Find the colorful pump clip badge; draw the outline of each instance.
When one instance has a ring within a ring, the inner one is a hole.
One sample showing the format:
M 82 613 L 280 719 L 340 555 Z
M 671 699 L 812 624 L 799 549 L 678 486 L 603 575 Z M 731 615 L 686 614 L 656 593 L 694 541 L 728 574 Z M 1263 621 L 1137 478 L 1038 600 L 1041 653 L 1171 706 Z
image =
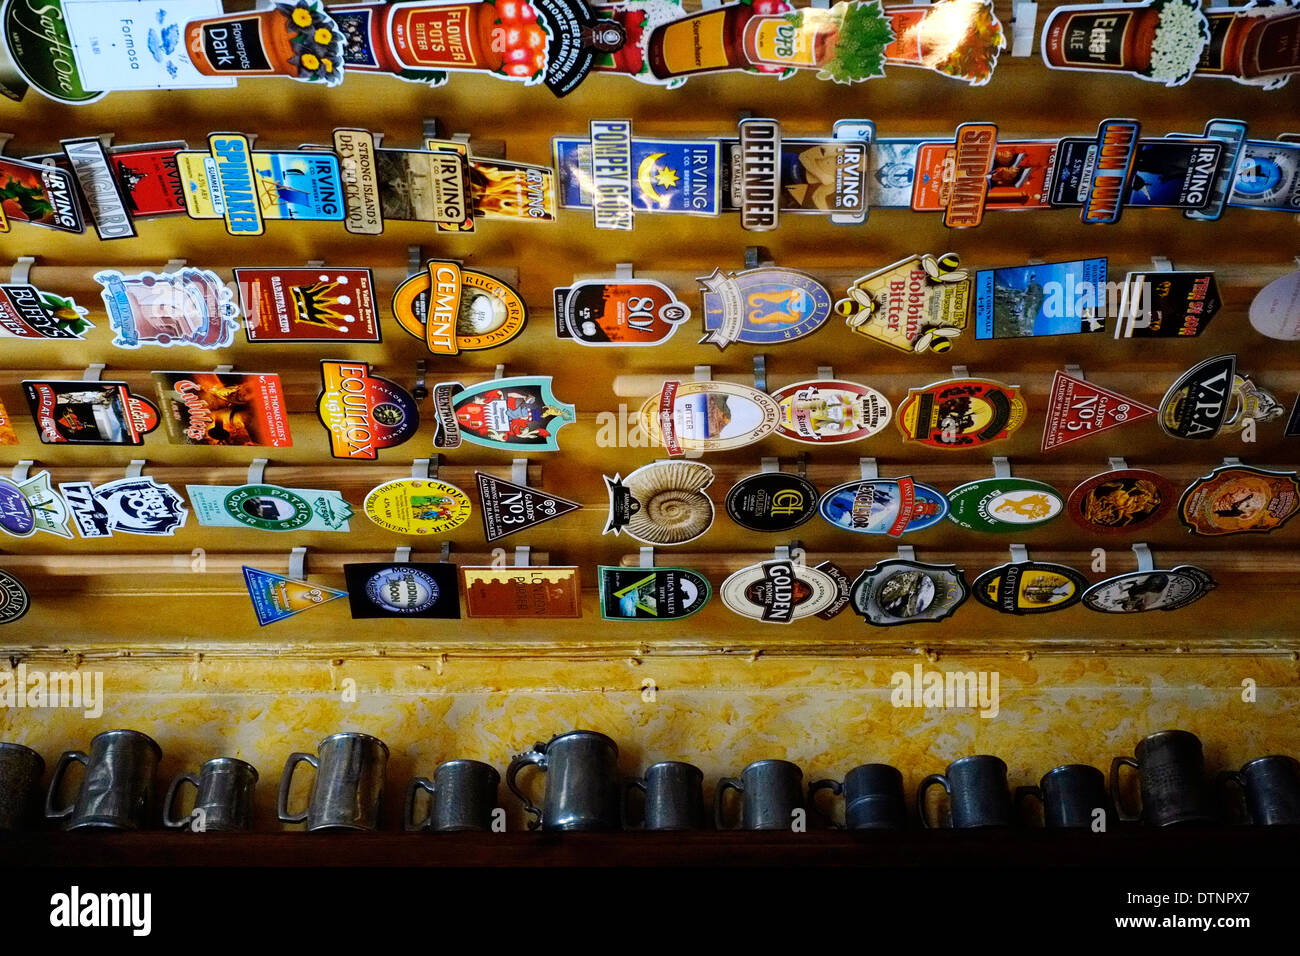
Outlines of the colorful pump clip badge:
M 994 458 L 995 477 L 975 480 L 959 486 L 947 494 L 949 520 L 968 530 L 996 533 L 1015 532 L 1045 524 L 1059 516 L 1066 506 L 1064 497 L 1048 483 L 1012 476 L 1008 458 Z
M 1105 534 L 1132 534 L 1160 521 L 1173 510 L 1177 492 L 1169 479 L 1151 470 L 1130 468 L 1123 458 L 1112 458 L 1109 470 L 1085 480 L 1073 489 L 1067 503 L 1069 515 L 1076 524 L 1090 532 Z
M 937 257 L 929 254 L 912 256 L 858 279 L 848 288 L 846 297 L 835 302 L 834 309 L 856 333 L 900 351 L 920 353 L 929 350 L 939 353 L 949 351 L 953 341 L 968 325 L 972 283 L 969 272 L 961 268 L 958 256 L 952 252 Z
M 735 523 L 750 530 L 765 533 L 786 532 L 807 522 L 817 511 L 819 496 L 817 489 L 804 475 L 780 471 L 778 458 L 763 458 L 761 472 L 741 478 L 728 492 L 725 503 L 727 513 Z
M 1089 582 L 1081 573 L 1065 565 L 1031 561 L 1024 545 L 1012 545 L 1010 549 L 1011 561 L 980 574 L 972 584 L 972 592 L 977 602 L 1001 613 L 1017 615 L 1036 614 L 1063 610 L 1079 603 Z
M 1110 429 L 1142 420 L 1156 414 L 1156 409 L 1085 380 L 1081 371 L 1075 368 L 1065 371 L 1055 371 L 1044 426 L 1041 450 L 1047 452 L 1065 444 L 1099 434 Z
M 723 381 L 665 382 L 660 394 L 649 398 L 640 408 L 640 423 L 654 446 L 662 446 L 675 456 L 690 451 L 721 451 L 745 446 L 762 440 L 776 430 L 781 418 L 780 405 L 766 393 L 749 386 Z
M 608 520 L 602 533 L 625 534 L 649 545 L 680 545 L 699 537 L 711 527 L 714 519 L 714 505 L 705 491 L 715 479 L 712 469 L 700 462 L 659 460 L 637 468 L 623 480 L 617 473 L 613 479 L 605 477 L 610 507 Z
M 768 266 L 738 272 L 717 269 L 709 276 L 699 278 L 703 291 L 703 324 L 706 335 L 700 342 L 714 344 L 722 350 L 737 342 L 752 345 L 776 345 L 806 336 L 819 329 L 831 313 L 832 304 L 829 292 L 821 283 L 804 273 Z
M 1295 472 L 1273 471 L 1245 465 L 1234 459 L 1225 459 L 1223 464 L 1188 487 L 1179 501 L 1179 517 L 1191 533 L 1204 536 L 1218 536 L 1245 533 L 1267 533 L 1282 527 L 1300 510 L 1300 483 Z
M 797 620 L 820 614 L 835 605 L 840 600 L 840 586 L 836 579 L 825 571 L 796 562 L 783 555 L 734 572 L 724 580 L 719 592 L 725 605 L 737 614 L 763 623 L 788 625 Z
M 905 441 L 948 450 L 979 447 L 994 441 L 1006 439 L 1025 422 L 1027 406 L 1018 387 L 990 380 L 971 378 L 963 373 L 922 388 L 911 389 L 897 411 L 895 422 Z
M 321 364 L 322 390 L 317 402 L 318 417 L 329 433 L 332 457 L 348 460 L 376 460 L 381 449 L 399 445 L 411 438 L 419 428 L 419 407 L 409 392 L 387 379 L 371 375 L 369 363 L 324 360 Z
M 602 619 L 613 621 L 675 621 L 690 617 L 704 608 L 712 594 L 710 582 L 698 572 L 683 568 L 654 566 L 636 568 L 601 566 L 597 569 Z
M 396 288 L 392 302 L 393 315 L 404 331 L 425 343 L 430 352 L 436 355 L 455 355 L 462 351 L 488 349 L 507 343 L 523 330 L 527 315 L 525 304 L 515 289 L 500 279 L 450 260 L 428 259 L 422 270 L 409 277 Z
M 548 376 L 520 376 L 491 379 L 466 387 L 456 383 L 440 383 L 432 390 L 437 426 L 433 442 L 437 449 L 455 449 L 464 441 L 490 448 L 507 451 L 527 450 L 558 451 L 558 432 L 577 417 L 575 407 L 559 401 L 551 390 L 552 379 Z
M 586 346 L 611 347 L 653 346 L 668 340 L 680 325 L 690 318 L 691 308 L 678 300 L 672 290 L 657 280 L 634 277 L 630 266 L 621 266 L 615 278 L 577 280 L 569 286 L 554 289 L 556 336 Z
M 911 549 L 900 549 L 900 557 L 883 560 L 860 574 L 852 586 L 852 607 L 869 623 L 876 626 L 894 626 L 915 623 L 934 623 L 951 616 L 970 594 L 962 571 L 954 564 L 943 565 L 918 562 L 911 555 Z
M 829 490 L 819 502 L 819 513 L 828 523 L 837 528 L 864 534 L 882 534 L 894 537 L 928 528 L 942 521 L 948 512 L 948 501 L 940 490 L 905 477 L 881 479 L 874 459 L 861 459 L 862 478 L 839 485 Z
M 1157 610 L 1170 611 L 1185 607 L 1204 597 L 1216 584 L 1209 573 L 1195 566 L 1185 565 L 1166 570 L 1156 569 L 1150 550 L 1145 543 L 1133 544 L 1133 550 L 1138 562 L 1138 570 L 1114 576 L 1091 586 L 1083 595 L 1083 604 L 1091 610 L 1106 613 L 1138 613 Z

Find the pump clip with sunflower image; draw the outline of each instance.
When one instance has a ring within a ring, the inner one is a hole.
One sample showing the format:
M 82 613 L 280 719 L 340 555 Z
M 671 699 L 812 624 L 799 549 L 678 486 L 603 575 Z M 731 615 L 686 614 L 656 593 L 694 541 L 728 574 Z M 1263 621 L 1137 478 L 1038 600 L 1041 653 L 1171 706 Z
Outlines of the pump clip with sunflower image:
M 294 3 L 272 3 L 252 10 L 189 21 L 184 28 L 185 47 L 196 69 L 206 76 L 242 78 L 254 76 L 285 76 L 299 81 L 321 83 L 332 87 L 342 82 L 344 71 L 344 34 L 322 4 L 313 0 L 298 0 Z

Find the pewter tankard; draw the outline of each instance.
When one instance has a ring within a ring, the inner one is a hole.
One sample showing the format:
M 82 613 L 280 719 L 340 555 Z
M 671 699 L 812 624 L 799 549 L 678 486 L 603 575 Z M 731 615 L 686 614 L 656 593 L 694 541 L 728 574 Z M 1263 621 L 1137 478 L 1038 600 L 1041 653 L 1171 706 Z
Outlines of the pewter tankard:
M 159 745 L 145 734 L 132 730 L 110 730 L 99 734 L 92 739 L 89 753 L 68 750 L 62 754 L 55 766 L 46 798 L 45 814 L 48 819 L 68 819 L 67 829 L 98 828 L 135 830 L 145 828 L 154 822 L 154 776 L 162 755 Z M 55 804 L 67 767 L 75 761 L 86 767 L 75 802 L 57 810 Z
M 277 804 L 277 816 L 283 823 L 306 822 L 308 831 L 350 830 L 369 831 L 379 829 L 386 766 L 389 752 L 383 741 L 365 733 L 341 732 L 326 738 L 317 746 L 318 754 L 298 753 L 291 754 L 284 767 Z M 306 808 L 292 813 L 287 806 L 295 769 L 305 761 L 317 770 Z
M 532 750 L 516 755 L 508 766 L 506 784 L 534 818 L 528 828 L 550 831 L 581 830 L 617 830 L 620 826 L 620 789 L 617 776 L 617 746 L 613 740 L 599 732 L 580 730 L 555 736 L 548 743 L 536 743 Z M 538 808 L 519 788 L 517 778 L 520 771 L 531 764 L 547 775 L 542 808 Z
M 250 828 L 254 790 L 258 777 L 257 770 L 245 761 L 230 757 L 218 757 L 203 763 L 197 775 L 182 773 L 172 780 L 163 801 L 163 825 L 175 829 L 187 828 L 194 832 L 207 832 L 244 831 Z M 194 785 L 196 791 L 193 809 L 187 816 L 180 818 L 174 816 L 173 811 L 177 794 L 183 783 Z

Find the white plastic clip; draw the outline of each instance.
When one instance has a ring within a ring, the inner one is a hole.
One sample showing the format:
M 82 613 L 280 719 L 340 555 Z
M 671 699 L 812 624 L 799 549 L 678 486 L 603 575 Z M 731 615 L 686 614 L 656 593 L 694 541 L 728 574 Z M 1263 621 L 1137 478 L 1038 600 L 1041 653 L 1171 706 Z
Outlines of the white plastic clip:
M 1146 543 L 1133 543 L 1132 550 L 1137 560 L 1137 570 L 1140 572 L 1151 572 L 1154 568 L 1154 559 L 1149 547 Z
M 995 478 L 1002 479 L 1007 479 L 1011 477 L 1012 473 L 1009 458 L 1005 456 L 997 456 L 992 459 Z
M 706 365 L 699 365 L 694 367 L 694 380 L 697 382 L 705 382 L 712 381 L 712 366 Z
M 1029 562 L 1027 546 L 1023 544 L 1014 543 L 1009 545 L 1009 552 L 1012 563 L 1019 564 Z
M 873 457 L 861 457 L 859 460 L 860 476 L 863 480 L 875 480 L 879 478 L 879 471 L 877 459 Z
M 1085 376 L 1081 366 L 1074 364 L 1067 364 L 1064 369 L 1066 374 L 1078 380 L 1085 380 Z
M 514 558 L 516 568 L 527 568 L 531 566 L 531 561 L 530 556 L 532 547 L 524 545 L 516 546 Z
M 29 283 L 30 279 L 30 272 L 32 267 L 36 262 L 35 257 L 29 256 L 20 256 L 14 263 L 11 269 L 10 276 L 10 283 L 16 285 L 24 285 Z
M 435 139 L 441 137 L 441 126 L 439 120 L 433 117 L 425 117 L 422 122 L 422 136 L 426 139 Z
M 819 379 L 824 381 L 826 380 L 834 380 L 834 371 L 832 366 L 826 365 L 818 366 L 817 373 Z
M 215 367 L 214 372 L 219 375 L 232 373 L 234 370 L 234 364 L 222 364 Z
M 967 366 L 963 365 L 954 365 L 951 368 L 953 378 L 960 379 L 969 378 L 970 374 Z
M 1224 457 L 1222 460 L 1222 465 L 1226 467 L 1235 466 L 1241 466 L 1241 459 L 1237 457 Z
M 288 578 L 300 581 L 306 580 L 307 574 L 307 548 L 302 546 L 292 548 L 289 556 L 288 569 Z
M 762 457 L 760 465 L 760 469 L 762 473 L 774 473 L 779 472 L 780 468 L 779 458 L 775 457 Z
M 788 545 L 776 545 L 773 551 L 773 560 L 782 561 L 790 561 L 790 554 L 791 550 Z
M 450 561 L 451 551 L 452 546 L 450 541 L 443 541 L 441 544 L 439 561 L 445 563 Z
M 163 274 L 170 274 L 178 272 L 185 268 L 188 263 L 188 259 L 172 258 L 164 265 L 161 270 Z
M 768 392 L 767 382 L 766 356 L 761 354 L 753 356 L 753 364 L 755 388 L 759 391 L 764 392 Z
M 96 382 L 100 380 L 105 367 L 104 363 L 91 363 L 84 371 L 82 377 L 82 381 L 87 382 Z
M 798 456 L 796 466 L 796 471 L 799 477 L 806 480 L 808 467 L 808 454 L 801 452 Z
M 393 563 L 409 563 L 411 559 L 412 548 L 409 546 L 400 546 L 394 549 Z
M 506 368 L 504 364 L 497 364 L 494 371 L 494 379 L 502 379 L 506 377 Z
M 423 263 L 424 261 L 422 247 L 418 245 L 409 245 L 408 252 L 407 266 L 408 276 L 412 276 L 424 271 Z
M 247 473 L 247 484 L 252 485 L 260 485 L 264 483 L 265 470 L 268 464 L 267 458 L 254 458 L 250 464 Z
M 1015 0 L 1012 5 L 1012 43 L 1010 55 L 1014 57 L 1025 57 L 1032 56 L 1034 52 L 1034 42 L 1038 11 L 1038 4 L 1029 0 Z
M 655 548 L 646 546 L 639 549 L 639 557 L 640 567 L 655 567 Z
M 1152 256 L 1151 260 L 1153 271 L 1160 272 L 1170 272 L 1174 271 L 1173 264 L 1169 258 L 1162 256 Z
M 17 462 L 12 469 L 11 476 L 13 482 L 18 483 L 22 483 L 28 479 L 31 467 L 36 463 L 32 460 L 28 460 L 24 459 Z
M 313 259 L 306 262 L 306 267 L 312 269 L 322 269 L 326 266 L 324 260 L 320 259 Z
M 898 545 L 896 551 L 898 558 L 905 561 L 914 562 L 916 559 L 914 546 L 908 545 Z
M 141 477 L 147 462 L 145 459 L 132 459 L 125 470 L 125 475 L 128 479 Z
M 528 478 L 527 474 L 528 464 L 528 460 L 523 458 L 517 458 L 512 460 L 511 467 L 511 479 L 514 484 L 526 486 Z
M 622 280 L 630 280 L 634 278 L 634 267 L 632 263 L 628 262 L 616 263 L 615 270 L 615 278 Z
M 1113 471 L 1126 470 L 1130 467 L 1124 457 L 1109 457 L 1108 462 L 1109 470 Z
M 417 479 L 432 480 L 437 478 L 440 456 L 435 456 L 434 459 L 426 458 L 418 458 L 413 460 L 411 470 L 411 477 Z

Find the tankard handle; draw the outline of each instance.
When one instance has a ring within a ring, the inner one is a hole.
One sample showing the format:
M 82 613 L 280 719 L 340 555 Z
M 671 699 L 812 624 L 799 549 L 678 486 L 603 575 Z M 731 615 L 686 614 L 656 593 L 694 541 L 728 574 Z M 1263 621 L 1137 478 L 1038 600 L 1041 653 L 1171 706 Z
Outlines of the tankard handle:
M 1015 789 L 1013 803 L 1016 816 L 1021 818 L 1023 806 L 1026 800 L 1033 798 L 1043 807 L 1043 797 L 1041 789 L 1038 785 L 1028 785 L 1026 786 L 1019 786 Z
M 525 811 L 535 818 L 528 822 L 528 829 L 534 830 L 543 825 L 543 813 L 519 788 L 516 778 L 522 769 L 530 765 L 536 766 L 541 772 L 547 772 L 547 755 L 541 750 L 535 749 L 514 756 L 508 767 L 506 777 L 507 788 L 523 803 Z
M 55 810 L 54 803 L 61 786 L 67 767 L 74 761 L 88 767 L 89 756 L 85 752 L 77 751 L 66 751 L 61 754 L 54 768 L 45 803 L 44 814 L 47 819 L 60 819 L 70 817 L 74 811 L 75 801 L 64 808 Z
M 162 820 L 164 827 L 175 829 L 181 829 L 191 822 L 192 813 L 183 818 L 179 819 L 172 815 L 173 806 L 180 787 L 183 783 L 187 782 L 193 785 L 197 791 L 199 787 L 199 777 L 193 774 L 182 773 L 172 780 L 166 793 L 163 804 L 163 816 Z
M 436 793 L 435 784 L 425 777 L 414 777 L 409 784 L 406 793 L 403 816 L 404 831 L 411 832 L 428 829 L 432 823 L 433 803 Z M 430 796 L 429 812 L 425 815 L 424 819 L 417 824 L 414 819 L 415 800 L 420 789 L 426 791 Z
M 1230 784 L 1235 784 L 1238 789 L 1238 796 L 1237 803 L 1241 811 L 1241 816 L 1246 823 L 1252 822 L 1249 811 L 1249 806 L 1245 798 L 1246 786 L 1245 776 L 1238 771 L 1221 771 L 1216 778 L 1221 808 L 1226 809 Z
M 623 830 L 644 829 L 644 821 L 638 826 L 630 825 L 628 818 L 628 799 L 633 789 L 640 790 L 643 794 L 648 793 L 644 779 L 628 779 L 623 782 L 620 803 L 620 819 Z
M 936 773 L 925 777 L 918 786 L 916 797 L 916 805 L 918 814 L 924 828 L 941 828 L 940 824 L 932 822 L 928 813 L 926 797 L 930 788 L 935 785 L 939 785 L 951 795 L 951 787 L 948 778 L 943 773 Z
M 1128 766 L 1140 772 L 1139 764 L 1134 758 L 1125 756 L 1113 758 L 1110 770 L 1110 790 L 1117 818 L 1120 822 L 1138 822 L 1141 818 L 1141 812 L 1130 812 L 1125 805 L 1119 784 L 1120 770 L 1121 766 Z
M 846 825 L 836 823 L 831 815 L 818 806 L 814 796 L 820 791 L 828 789 L 835 795 L 843 795 L 843 786 L 842 782 L 829 779 L 823 779 L 814 782 L 809 786 L 807 800 L 809 808 L 832 829 L 844 829 Z
M 715 826 L 717 830 L 739 829 L 740 823 L 738 819 L 736 827 L 729 827 L 724 824 L 723 811 L 724 796 L 727 790 L 734 790 L 743 797 L 744 789 L 742 781 L 737 778 L 721 778 L 718 783 L 714 798 L 714 814 Z
M 319 771 L 319 758 L 314 754 L 295 752 L 287 759 L 283 773 L 277 803 L 277 815 L 279 820 L 286 823 L 299 823 L 307 820 L 310 810 L 310 802 L 300 813 L 290 813 L 288 809 L 289 794 L 295 770 L 300 763 L 306 762 Z

